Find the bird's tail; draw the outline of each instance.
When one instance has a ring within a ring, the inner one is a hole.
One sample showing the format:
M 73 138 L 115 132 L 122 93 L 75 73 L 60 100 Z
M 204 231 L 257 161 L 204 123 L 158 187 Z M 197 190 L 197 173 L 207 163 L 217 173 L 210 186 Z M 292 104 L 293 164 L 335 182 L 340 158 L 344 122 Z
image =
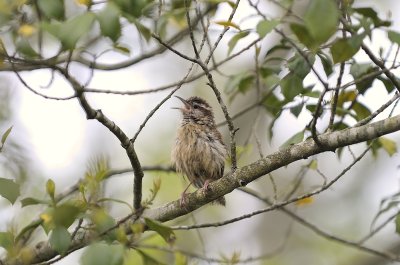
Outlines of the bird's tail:
M 215 204 L 218 204 L 224 206 L 226 206 L 226 201 L 224 197 L 223 196 L 218 198 L 211 203 Z

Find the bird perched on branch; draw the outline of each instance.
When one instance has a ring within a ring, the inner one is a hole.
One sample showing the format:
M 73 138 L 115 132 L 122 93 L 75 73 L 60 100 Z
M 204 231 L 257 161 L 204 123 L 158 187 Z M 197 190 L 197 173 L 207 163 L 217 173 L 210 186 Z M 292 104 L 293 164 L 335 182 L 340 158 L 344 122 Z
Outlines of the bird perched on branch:
M 221 133 L 217 130 L 212 109 L 208 103 L 203 99 L 199 97 L 191 97 L 186 100 L 178 96 L 175 96 L 183 102 L 183 107 L 179 108 L 183 115 L 181 126 L 178 128 L 175 146 L 172 151 L 172 160 L 175 165 L 177 171 L 187 176 L 190 183 L 182 194 L 181 201 L 181 205 L 185 204 L 186 191 L 191 184 L 198 188 L 202 188 L 207 191 L 209 182 L 219 179 L 223 176 L 225 159 L 227 153 L 226 148 L 222 140 Z M 214 201 L 220 205 L 225 205 L 225 198 L 221 197 Z

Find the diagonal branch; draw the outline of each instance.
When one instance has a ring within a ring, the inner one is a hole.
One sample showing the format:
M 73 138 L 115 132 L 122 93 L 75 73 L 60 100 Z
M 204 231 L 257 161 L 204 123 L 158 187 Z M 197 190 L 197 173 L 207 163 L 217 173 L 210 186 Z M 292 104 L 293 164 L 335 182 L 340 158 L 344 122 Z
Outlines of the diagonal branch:
M 87 100 L 83 91 L 83 87 L 75 78 L 71 77 L 65 69 L 56 66 L 56 70 L 60 72 L 69 82 L 73 88 L 76 94 L 76 96 L 81 106 L 87 115 L 87 119 L 95 119 L 98 121 L 111 131 L 118 139 L 125 150 L 132 166 L 134 174 L 134 188 L 133 186 L 134 200 L 133 205 L 135 210 L 139 210 L 141 208 L 142 188 L 142 179 L 144 175 L 137 155 L 134 146 L 133 142 L 131 142 L 129 138 L 115 123 L 102 113 L 102 111 L 93 109 Z
M 397 116 L 369 124 L 338 131 L 322 134 L 317 137 L 322 144 L 322 146 L 317 145 L 312 139 L 308 139 L 302 142 L 277 151 L 244 167 L 237 169 L 234 173 L 209 184 L 209 191 L 205 193 L 202 189 L 188 195 L 186 207 L 182 208 L 178 200 L 166 204 L 157 208 L 144 210 L 143 216 L 162 222 L 168 221 L 187 214 L 241 186 L 243 186 L 277 169 L 288 165 L 295 161 L 308 158 L 310 156 L 329 151 L 333 151 L 338 148 L 374 139 L 380 136 L 400 130 L 400 115 Z M 40 242 L 35 247 L 35 252 L 32 260 L 37 263 L 52 259 L 59 254 L 49 246 L 48 242 Z M 91 233 L 85 234 L 78 233 L 72 242 L 68 253 L 81 248 L 91 243 L 95 238 Z M 134 213 L 126 226 L 128 232 L 131 223 L 137 220 L 138 216 Z M 86 111 L 94 116 L 97 112 L 91 108 Z M 117 223 L 121 224 L 126 218 Z M 4 261 L 1 261 L 5 264 L 11 264 Z M 80 104 L 85 105 L 85 100 Z M 78 95 L 79 100 L 83 97 Z
M 187 196 L 187 204 L 185 208 L 179 207 L 179 200 L 171 202 L 158 208 L 145 211 L 144 216 L 164 222 L 186 214 L 226 194 L 231 192 L 238 187 L 243 186 L 279 168 L 286 166 L 295 161 L 308 158 L 313 155 L 328 151 L 333 151 L 338 148 L 374 139 L 380 136 L 400 130 L 400 115 L 394 117 L 366 125 L 361 126 L 319 135 L 318 139 L 322 145 L 317 145 L 313 139 L 308 139 L 298 144 L 292 145 L 267 156 L 237 170 L 231 175 L 222 178 L 209 184 L 210 192 L 206 193 L 201 191 L 197 191 Z

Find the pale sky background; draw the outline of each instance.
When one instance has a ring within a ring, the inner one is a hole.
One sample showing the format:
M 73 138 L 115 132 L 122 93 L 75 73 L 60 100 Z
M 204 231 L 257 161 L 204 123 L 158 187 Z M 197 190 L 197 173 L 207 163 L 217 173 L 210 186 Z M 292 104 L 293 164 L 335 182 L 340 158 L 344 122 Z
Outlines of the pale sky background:
M 95 154 L 104 154 L 112 158 L 112 167 L 119 168 L 129 166 L 125 153 L 113 135 L 96 121 L 87 121 L 84 113 L 77 100 L 61 101 L 46 100 L 32 93 L 20 85 L 15 78 L 11 85 L 15 95 L 16 117 L 12 134 L 21 139 L 23 145 L 27 147 L 34 166 L 43 183 L 49 178 L 54 179 L 60 192 L 83 176 L 88 161 Z M 182 61 L 172 54 L 149 60 L 142 64 L 127 69 L 108 72 L 97 72 L 89 86 L 100 89 L 137 90 L 151 88 L 178 80 L 186 73 L 187 63 L 182 66 Z M 148 112 L 167 94 L 158 93 L 149 95 L 129 96 L 103 95 L 88 95 L 90 102 L 95 108 L 99 108 L 128 134 L 131 138 Z M 148 165 L 152 155 L 161 151 L 161 163 L 169 164 L 169 152 L 180 117 L 171 107 L 179 103 L 171 98 L 150 121 L 138 139 L 138 152 L 143 165 Z M 379 160 L 375 163 L 370 157 L 363 160 L 354 170 L 354 175 L 359 170 L 364 172 L 371 182 L 366 209 L 358 214 L 363 215 L 370 221 L 376 212 L 379 202 L 384 197 L 399 190 L 398 153 L 390 158 L 382 152 Z M 255 218 L 219 229 L 215 237 L 223 236 L 232 244 L 225 249 L 242 249 L 243 256 L 263 254 L 263 247 L 258 242 L 244 237 L 238 238 L 236 234 L 229 231 L 239 231 L 244 235 L 254 233 L 252 226 L 257 226 L 261 219 Z M 289 116 L 279 121 L 275 130 L 280 132 L 274 139 L 275 148 L 304 127 L 304 120 L 309 120 L 309 116 L 303 115 L 297 120 Z M 241 193 L 235 192 L 227 197 L 230 204 L 243 207 L 229 207 L 229 212 L 224 210 L 226 216 L 233 217 L 263 207 Z M 397 0 L 382 0 L 380 1 L 358 1 L 360 6 L 373 6 L 381 10 L 381 14 L 386 14 L 390 11 L 394 20 L 393 29 L 400 32 L 400 7 Z M 36 90 L 47 84 L 51 77 L 48 71 L 41 70 L 23 74 L 24 79 Z M 365 100 L 374 110 L 388 100 L 382 87 L 367 93 Z M 63 96 L 70 95 L 72 91 L 66 82 L 57 78 L 47 93 L 53 96 Z M 355 185 L 351 174 L 333 188 L 333 192 L 328 192 L 320 197 L 332 198 L 332 204 L 335 204 L 336 193 L 342 194 L 346 192 L 346 185 Z M 4 231 L 17 211 L 11 207 L 0 208 L 0 214 L 5 221 L 0 223 L 0 230 Z M 84 81 L 91 74 L 85 69 L 76 65 L 72 67 L 79 80 Z M 335 154 L 323 154 L 328 159 L 320 164 L 321 170 L 329 172 Z M 333 225 L 338 222 L 337 218 L 330 219 L 328 210 L 325 215 L 314 215 L 313 223 L 318 223 L 318 218 Z M 376 53 L 378 47 L 383 45 L 385 33 L 379 33 L 374 36 L 372 43 Z M 246 2 L 242 2 L 234 21 L 239 22 L 247 13 Z M 79 254 L 72 254 L 58 264 L 75 264 Z M 225 38 L 218 52 L 221 57 L 226 56 L 224 45 L 230 38 Z M 124 60 L 123 55 L 105 57 L 108 62 Z M 218 11 L 218 17 L 225 20 L 230 9 Z M 251 27 L 255 20 L 246 20 L 241 23 L 242 28 Z M 187 87 L 176 94 L 192 95 Z M 249 64 L 253 60 L 252 56 L 241 58 Z M 386 233 L 393 233 L 393 224 L 386 229 Z M 324 204 L 315 203 L 315 212 Z M 398 140 L 399 136 L 395 134 L 388 137 Z M 264 150 L 267 155 L 276 149 Z M 223 119 L 219 109 L 216 116 Z M 333 205 L 332 208 L 339 209 L 342 205 Z M 376 239 L 383 239 L 386 235 L 379 235 Z M 268 9 L 268 14 L 273 14 L 274 9 Z M 305 209 L 303 213 L 307 214 L 312 209 Z M 312 83 L 316 81 L 311 79 L 306 81 Z M 134 39 L 126 39 L 132 43 Z M 357 59 L 363 59 L 361 54 Z M 218 108 L 214 101 L 214 108 Z M 246 245 L 242 243 L 245 239 Z

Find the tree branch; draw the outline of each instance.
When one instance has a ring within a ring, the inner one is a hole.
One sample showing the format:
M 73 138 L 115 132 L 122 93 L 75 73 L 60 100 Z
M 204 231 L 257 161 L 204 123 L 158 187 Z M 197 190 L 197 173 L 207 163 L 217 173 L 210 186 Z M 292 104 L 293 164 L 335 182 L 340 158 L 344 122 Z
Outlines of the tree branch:
M 84 94 L 83 89 L 79 82 L 72 77 L 62 68 L 56 67 L 56 71 L 57 70 L 68 80 L 75 91 L 77 99 L 78 99 L 81 106 L 87 115 L 87 119 L 95 119 L 98 121 L 111 131 L 119 140 L 122 146 L 126 151 L 128 157 L 132 166 L 134 174 L 134 188 L 133 186 L 134 200 L 133 205 L 136 211 L 141 208 L 142 188 L 142 179 L 144 175 L 137 155 L 134 146 L 133 142 L 131 142 L 129 138 L 114 122 L 109 119 L 103 114 L 101 110 L 96 110 L 91 107 L 86 98 Z
M 308 139 L 302 142 L 277 151 L 244 167 L 238 169 L 233 173 L 209 184 L 209 191 L 205 193 L 202 189 L 187 195 L 187 200 L 186 207 L 181 207 L 179 200 L 173 201 L 155 209 L 146 209 L 142 215 L 143 216 L 162 222 L 168 221 L 187 214 L 241 186 L 245 185 L 276 169 L 286 166 L 295 161 L 308 158 L 310 156 L 318 154 L 327 151 L 332 151 L 338 148 L 374 139 L 380 136 L 400 130 L 400 115 L 373 123 L 361 126 L 319 135 L 318 138 L 323 146 L 318 146 L 312 139 Z M 56 251 L 52 250 L 47 242 L 41 242 L 35 246 L 35 253 L 32 260 L 36 263 L 48 260 L 58 255 Z M 77 233 L 76 239 L 74 239 L 68 252 L 81 248 L 89 244 L 95 237 L 91 234 L 83 234 Z M 138 216 L 134 214 L 126 225 L 128 228 L 132 221 L 137 220 Z M 10 264 L 10 263 L 3 261 L 3 264 Z M 21 264 L 17 262 L 13 264 Z
M 244 186 L 262 176 L 282 167 L 286 166 L 295 161 L 308 158 L 313 155 L 328 151 L 333 151 L 341 147 L 358 143 L 374 139 L 380 136 L 400 130 L 400 115 L 394 117 L 366 125 L 361 126 L 319 135 L 318 139 L 322 145 L 317 145 L 311 138 L 298 144 L 292 145 L 267 156 L 237 170 L 231 175 L 222 178 L 209 184 L 210 192 L 206 193 L 200 190 L 190 194 L 187 197 L 187 204 L 185 208 L 180 207 L 179 200 L 174 201 L 158 208 L 145 211 L 144 215 L 150 218 L 164 222 L 186 214 L 228 193 L 241 186 Z

